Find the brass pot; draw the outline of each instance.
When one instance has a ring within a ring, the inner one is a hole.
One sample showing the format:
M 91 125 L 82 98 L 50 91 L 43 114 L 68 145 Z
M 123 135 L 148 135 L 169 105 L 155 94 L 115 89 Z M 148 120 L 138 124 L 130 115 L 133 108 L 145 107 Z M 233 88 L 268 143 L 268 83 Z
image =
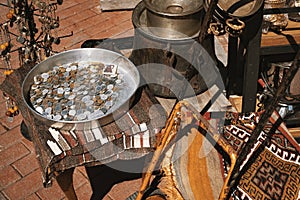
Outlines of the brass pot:
M 200 31 L 202 19 L 203 11 L 203 2 L 200 0 L 185 1 L 183 0 L 143 0 L 147 11 L 147 27 L 159 27 L 155 34 L 160 37 L 169 38 L 175 38 L 182 37 L 183 34 L 187 37 L 192 37 Z

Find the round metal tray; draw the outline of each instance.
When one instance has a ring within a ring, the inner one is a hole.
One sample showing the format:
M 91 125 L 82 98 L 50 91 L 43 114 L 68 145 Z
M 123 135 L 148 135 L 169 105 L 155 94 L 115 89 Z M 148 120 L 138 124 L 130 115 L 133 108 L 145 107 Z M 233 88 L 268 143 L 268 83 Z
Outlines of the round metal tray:
M 43 122 L 47 125 L 51 125 L 57 122 L 64 123 L 71 123 L 75 124 L 79 123 L 83 123 L 95 120 L 99 121 L 100 125 L 104 125 L 109 123 L 120 117 L 122 115 L 129 110 L 130 105 L 133 99 L 135 93 L 139 85 L 140 77 L 139 73 L 134 64 L 128 59 L 124 56 L 115 52 L 103 49 L 97 48 L 83 48 L 81 49 L 76 49 L 63 52 L 50 57 L 38 64 L 28 73 L 23 82 L 22 87 L 22 91 L 23 99 L 25 103 L 35 117 Z M 29 93 L 32 85 L 34 82 L 34 77 L 39 74 L 52 70 L 54 66 L 59 66 L 65 64 L 76 62 L 81 62 L 79 61 L 90 62 L 100 62 L 108 65 L 112 64 L 118 66 L 118 73 L 123 76 L 124 86 L 120 91 L 119 95 L 115 101 L 113 106 L 102 116 L 98 118 L 94 119 L 84 120 L 80 121 L 58 120 L 50 119 L 36 111 L 33 107 L 30 101 L 30 97 Z

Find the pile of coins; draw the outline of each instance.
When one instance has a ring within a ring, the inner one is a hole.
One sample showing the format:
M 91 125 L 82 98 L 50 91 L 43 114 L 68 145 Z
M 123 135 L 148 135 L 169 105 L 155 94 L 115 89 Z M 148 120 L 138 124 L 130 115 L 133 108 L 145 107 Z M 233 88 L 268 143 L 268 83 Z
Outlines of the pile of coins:
M 52 70 L 35 76 L 30 89 L 30 101 L 34 109 L 39 113 L 49 119 L 57 121 L 61 120 L 66 121 L 79 121 L 96 119 L 106 114 L 109 109 L 114 105 L 116 99 L 119 95 L 123 83 L 122 74 L 119 74 L 116 65 L 107 65 L 97 62 L 85 62 L 81 61 L 79 62 L 66 64 L 59 66 L 54 66 Z

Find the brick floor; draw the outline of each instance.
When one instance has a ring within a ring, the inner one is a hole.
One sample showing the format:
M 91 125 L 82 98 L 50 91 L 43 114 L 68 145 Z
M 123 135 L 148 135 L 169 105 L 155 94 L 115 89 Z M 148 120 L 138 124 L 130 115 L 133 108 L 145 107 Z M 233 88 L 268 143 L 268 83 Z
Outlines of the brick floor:
M 33 200 L 57 200 L 66 198 L 54 179 L 52 186 L 48 188 L 43 188 L 41 172 L 36 157 L 35 151 L 32 143 L 23 138 L 20 132 L 20 124 L 22 120 L 22 116 L 17 116 L 13 122 L 8 122 L 5 116 L 5 102 L 1 96 L 0 101 L 0 166 L 0 200 L 16 200 L 20 199 Z M 73 30 L 73 36 L 61 39 L 61 44 L 52 46 L 54 50 L 59 52 L 80 47 L 85 40 L 92 39 L 107 38 L 122 34 L 128 36 L 133 33 L 131 19 L 132 11 L 101 12 L 99 0 L 73 0 L 71 1 L 64 1 L 62 6 L 58 6 L 57 14 L 60 19 L 60 26 L 57 32 L 59 36 L 69 35 Z M 74 186 L 79 200 L 89 200 L 92 193 L 91 187 L 86 173 L 84 167 L 77 167 L 74 173 Z M 140 180 L 128 181 L 115 185 L 105 198 L 105 200 L 124 199 L 132 193 L 137 190 L 140 184 Z M 0 6 L 0 23 L 4 22 L 6 13 L 8 12 L 7 8 Z M 13 67 L 18 68 L 17 54 L 13 54 L 12 59 Z M 0 83 L 4 80 L 5 76 L 1 72 L 0 77 Z M 0 0 L 0 3 L 6 4 L 7 0 Z

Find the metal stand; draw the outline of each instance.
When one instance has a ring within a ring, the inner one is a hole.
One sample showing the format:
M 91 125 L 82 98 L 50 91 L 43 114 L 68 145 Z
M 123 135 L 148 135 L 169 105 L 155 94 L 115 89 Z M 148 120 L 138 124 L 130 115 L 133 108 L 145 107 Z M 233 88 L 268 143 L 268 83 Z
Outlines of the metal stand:
M 242 107 L 242 112 L 252 112 L 256 110 L 257 81 L 258 79 L 260 68 L 260 63 L 261 59 L 265 59 L 267 55 L 269 57 L 271 56 L 277 60 L 277 55 L 287 58 L 279 54 L 283 54 L 287 55 L 291 52 L 295 54 L 298 48 L 298 44 L 293 44 L 285 46 L 277 47 L 267 47 L 261 48 L 260 43 L 261 43 L 262 29 L 260 28 L 256 35 L 249 42 L 247 46 L 247 52 L 245 57 L 245 61 L 243 77 L 243 83 L 242 94 L 243 98 Z M 263 9 L 263 15 L 270 14 L 286 13 L 299 12 L 300 8 L 289 8 Z M 233 71 L 237 70 L 236 66 L 232 66 L 235 64 L 231 59 L 232 58 L 234 59 L 235 52 L 230 49 L 229 54 L 232 54 L 229 60 L 230 66 L 234 69 Z M 228 84 L 231 86 L 230 91 L 235 88 L 233 84 Z M 234 78 L 235 82 L 239 83 L 237 78 Z M 228 75 L 231 76 L 237 76 L 235 75 Z M 235 48 L 234 46 L 229 48 Z
M 271 63 L 284 62 L 288 62 L 294 60 L 296 54 L 299 50 L 299 45 L 292 35 L 288 34 L 286 34 L 283 32 L 278 32 L 278 34 L 284 35 L 289 43 L 290 44 L 273 46 L 268 46 L 260 47 L 260 62 L 261 70 L 267 70 L 270 64 Z M 287 126 L 290 127 L 298 127 L 300 123 L 300 115 L 299 111 L 295 110 L 294 109 L 295 107 L 299 107 L 300 103 L 290 102 L 285 102 L 283 103 L 289 106 L 292 105 L 293 109 L 294 113 L 291 115 L 285 117 L 284 120 L 285 121 Z M 300 10 L 300 8 L 298 7 L 290 7 L 292 8 L 272 9 L 266 9 L 264 10 L 264 14 L 270 14 L 285 13 L 298 14 Z M 299 27 L 294 27 L 288 29 L 290 30 L 300 30 L 300 25 L 299 23 Z
M 248 52 L 247 51 L 246 59 L 244 75 L 244 80 L 242 96 L 243 96 L 242 110 L 244 113 L 254 111 L 256 110 L 256 101 L 257 87 L 257 83 L 259 72 L 259 51 L 256 51 L 256 49 L 260 49 L 260 45 L 261 39 L 262 30 L 261 27 L 255 36 L 249 43 L 247 48 Z

